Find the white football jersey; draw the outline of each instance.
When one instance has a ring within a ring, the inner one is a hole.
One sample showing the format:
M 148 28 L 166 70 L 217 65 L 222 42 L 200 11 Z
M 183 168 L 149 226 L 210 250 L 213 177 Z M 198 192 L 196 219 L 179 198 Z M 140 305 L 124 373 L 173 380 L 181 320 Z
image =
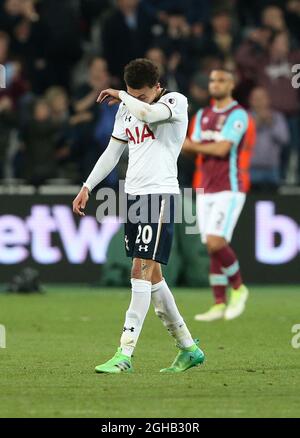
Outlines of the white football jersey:
M 129 152 L 129 159 L 125 182 L 125 192 L 132 195 L 139 195 L 159 193 L 179 193 L 179 188 L 177 176 L 177 160 L 182 146 L 186 136 L 188 123 L 188 107 L 187 98 L 183 95 L 179 93 L 165 91 L 157 102 L 165 104 L 170 110 L 171 114 L 169 119 L 159 122 L 148 124 L 139 120 L 129 112 L 125 104 L 121 103 L 117 112 L 112 137 L 118 140 L 128 142 Z

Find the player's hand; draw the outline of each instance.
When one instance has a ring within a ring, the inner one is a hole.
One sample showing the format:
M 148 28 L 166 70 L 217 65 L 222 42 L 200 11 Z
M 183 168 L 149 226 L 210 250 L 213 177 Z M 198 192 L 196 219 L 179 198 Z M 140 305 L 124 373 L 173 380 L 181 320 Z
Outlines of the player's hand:
M 73 213 L 74 213 L 80 216 L 85 216 L 84 212 L 81 210 L 84 210 L 88 201 L 89 197 L 89 192 L 87 188 L 88 187 L 82 187 L 82 188 L 76 197 L 73 202 Z
M 102 90 L 100 94 L 97 99 L 97 103 L 102 103 L 107 99 L 109 99 L 108 105 L 110 105 L 110 106 L 121 102 L 119 95 L 120 90 L 110 88 L 108 89 Z

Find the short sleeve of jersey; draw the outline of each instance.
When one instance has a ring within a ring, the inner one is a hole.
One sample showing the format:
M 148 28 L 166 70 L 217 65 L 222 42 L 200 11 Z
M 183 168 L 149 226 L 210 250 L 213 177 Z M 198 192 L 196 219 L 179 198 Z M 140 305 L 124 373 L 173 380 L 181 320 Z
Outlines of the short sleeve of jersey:
M 188 105 L 187 98 L 183 95 L 179 93 L 175 92 L 170 92 L 172 93 L 168 93 L 160 98 L 158 102 L 163 104 L 167 106 L 169 109 L 171 113 L 171 115 L 170 119 L 173 120 L 187 114 Z
M 201 142 L 201 120 L 203 112 L 203 110 L 201 109 L 194 115 L 191 121 L 188 134 L 190 139 L 195 142 Z
M 126 106 L 122 103 L 121 103 L 115 117 L 115 121 L 112 136 L 115 140 L 119 140 L 122 142 L 128 142 L 128 138 L 125 130 L 123 118 L 126 111 Z
M 228 117 L 221 131 L 221 135 L 223 139 L 232 142 L 236 146 L 241 142 L 242 138 L 246 132 L 248 125 L 248 115 L 246 111 L 242 109 L 237 109 L 232 111 Z

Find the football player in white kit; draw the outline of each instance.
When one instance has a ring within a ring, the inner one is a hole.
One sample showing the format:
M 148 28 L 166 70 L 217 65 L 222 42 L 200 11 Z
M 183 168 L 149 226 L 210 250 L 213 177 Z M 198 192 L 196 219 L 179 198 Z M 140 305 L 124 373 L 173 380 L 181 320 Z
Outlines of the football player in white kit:
M 167 91 L 160 86 L 158 68 L 148 59 L 137 59 L 130 62 L 125 68 L 124 75 L 127 91 L 108 89 L 101 92 L 98 99 L 99 104 L 109 98 L 109 104 L 120 103 L 111 139 L 105 151 L 99 159 L 81 190 L 73 202 L 73 212 L 82 215 L 92 189 L 103 180 L 117 164 L 126 146 L 129 148 L 129 160 L 125 183 L 125 191 L 127 195 L 128 215 L 125 225 L 125 246 L 127 255 L 133 259 L 131 278 L 132 291 L 130 304 L 127 311 L 119 348 L 113 358 L 95 368 L 97 373 L 114 373 L 129 372 L 133 371 L 131 358 L 151 302 L 156 313 L 175 340 L 179 351 L 170 367 L 162 369 L 161 372 L 181 372 L 204 362 L 204 354 L 192 337 L 177 307 L 173 296 L 162 274 L 161 263 L 167 264 L 171 248 L 174 223 L 174 199 L 179 192 L 177 176 L 177 160 L 186 135 L 188 120 L 186 97 L 179 93 Z M 129 213 L 131 206 L 138 201 L 141 207 L 139 213 L 132 218 Z M 152 208 L 154 204 L 158 206 L 157 211 Z

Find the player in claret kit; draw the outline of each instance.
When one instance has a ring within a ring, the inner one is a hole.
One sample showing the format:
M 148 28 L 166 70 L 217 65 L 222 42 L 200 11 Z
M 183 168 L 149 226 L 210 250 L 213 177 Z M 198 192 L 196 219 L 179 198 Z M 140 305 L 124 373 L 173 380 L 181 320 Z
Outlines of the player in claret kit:
M 195 319 L 199 321 L 211 321 L 222 318 L 229 320 L 237 317 L 244 311 L 246 301 L 248 297 L 248 290 L 243 283 L 238 260 L 230 244 L 233 232 L 245 202 L 245 191 L 241 169 L 241 155 L 243 143 L 248 126 L 248 114 L 232 97 L 232 92 L 234 88 L 234 78 L 231 72 L 222 69 L 212 71 L 210 75 L 209 88 L 210 94 L 215 104 L 198 111 L 191 122 L 188 136 L 183 147 L 184 151 L 199 154 L 197 163 L 202 175 L 201 187 L 203 191 L 199 190 L 197 194 L 197 215 L 202 241 L 206 244 L 210 257 L 210 270 L 209 279 L 215 298 L 215 304 L 205 313 L 196 315 Z M 226 306 L 226 289 L 229 283 L 231 287 L 231 296 L 228 304 Z
M 170 367 L 162 369 L 161 372 L 180 372 L 204 362 L 204 355 L 191 335 L 177 307 L 173 296 L 162 275 L 161 264 L 167 264 L 171 247 L 174 222 L 174 199 L 179 192 L 177 176 L 177 160 L 186 135 L 188 121 L 186 97 L 179 93 L 168 91 L 160 87 L 158 68 L 148 59 L 137 59 L 130 62 L 125 68 L 124 78 L 128 91 L 109 89 L 101 91 L 98 100 L 99 104 L 108 98 L 109 104 L 120 103 L 111 139 L 107 148 L 99 159 L 80 192 L 73 202 L 73 211 L 82 216 L 91 190 L 106 177 L 117 164 L 127 144 L 129 149 L 129 160 L 125 183 L 125 191 L 127 195 L 127 220 L 125 224 L 125 246 L 127 255 L 133 259 L 131 278 L 132 291 L 130 304 L 127 311 L 119 348 L 112 359 L 96 367 L 97 373 L 119 373 L 132 371 L 132 362 L 131 358 L 151 302 L 153 303 L 155 311 L 171 335 L 175 338 L 179 351 L 174 361 Z M 133 210 L 137 201 L 141 208 Z M 137 214 L 130 214 L 130 212 L 139 210 Z

